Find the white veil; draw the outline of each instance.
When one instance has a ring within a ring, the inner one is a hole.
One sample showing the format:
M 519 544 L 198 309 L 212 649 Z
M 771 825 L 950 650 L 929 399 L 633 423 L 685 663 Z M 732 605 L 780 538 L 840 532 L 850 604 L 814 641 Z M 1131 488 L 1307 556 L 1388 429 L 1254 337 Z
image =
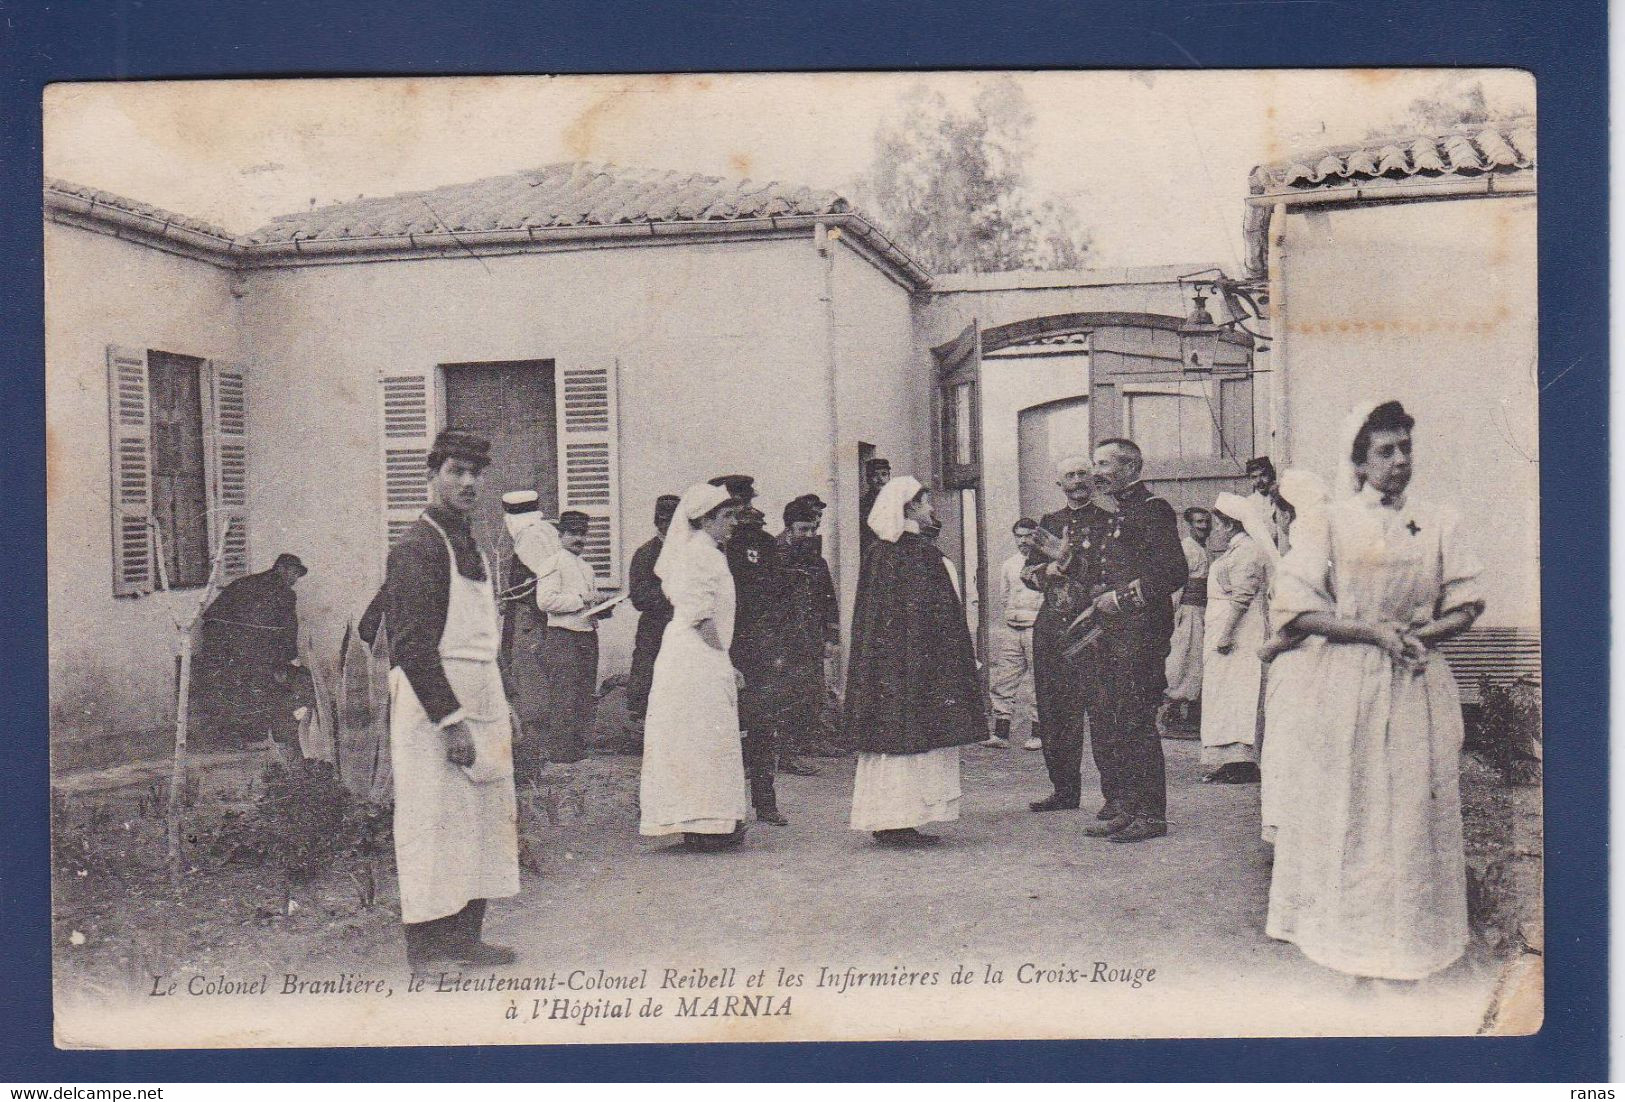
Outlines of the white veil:
M 690 521 L 697 520 L 730 498 L 726 488 L 705 483 L 690 485 L 682 494 L 664 540 L 655 567 L 655 574 L 666 584 L 669 595 L 672 586 L 681 585 L 681 576 L 691 556 L 692 549 L 701 541 L 708 541 L 709 537 L 691 525 Z
M 1252 497 L 1243 497 L 1227 492 L 1218 494 L 1213 506 L 1214 510 L 1240 523 L 1245 531 L 1258 546 L 1261 553 L 1272 563 L 1279 560 L 1280 555 L 1271 533 L 1260 501 Z
M 880 490 L 867 518 L 868 527 L 884 542 L 896 542 L 904 531 L 919 531 L 918 525 L 904 516 L 904 507 L 924 488 L 917 480 L 909 476 L 900 476 L 892 479 Z
M 1365 422 L 1381 402 L 1373 400 L 1360 403 L 1351 409 L 1342 424 L 1338 438 L 1340 449 L 1338 457 L 1338 481 L 1335 492 L 1340 496 L 1352 496 L 1360 491 L 1361 485 L 1351 457 L 1354 441 Z

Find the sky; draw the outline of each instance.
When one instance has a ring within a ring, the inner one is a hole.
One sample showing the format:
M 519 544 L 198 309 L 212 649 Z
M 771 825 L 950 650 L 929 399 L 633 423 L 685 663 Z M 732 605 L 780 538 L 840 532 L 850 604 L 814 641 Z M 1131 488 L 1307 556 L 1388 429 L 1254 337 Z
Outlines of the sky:
M 58 84 L 46 90 L 44 172 L 245 232 L 276 216 L 335 201 L 417 190 L 576 160 L 829 188 L 848 195 L 870 164 L 876 128 L 899 113 L 901 97 L 921 83 L 964 105 L 997 73 L 888 73 L 218 81 Z M 1094 240 L 1089 264 L 1098 267 L 1207 263 L 1240 269 L 1242 206 L 1251 167 L 1318 147 L 1362 140 L 1370 129 L 1397 125 L 1411 101 L 1482 81 L 1490 107 L 1497 112 L 1534 114 L 1533 77 L 1511 70 L 1381 70 L 1171 71 L 1015 73 L 1035 115 L 1028 169 L 1034 190 L 1071 200 Z

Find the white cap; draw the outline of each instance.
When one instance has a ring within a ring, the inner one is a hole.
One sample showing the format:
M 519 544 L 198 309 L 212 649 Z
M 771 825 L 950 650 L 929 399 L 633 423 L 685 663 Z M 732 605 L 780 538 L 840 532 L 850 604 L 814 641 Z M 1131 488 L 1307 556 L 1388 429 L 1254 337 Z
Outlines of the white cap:
M 518 513 L 533 512 L 539 510 L 539 496 L 536 490 L 520 490 L 506 493 L 502 495 L 502 505 L 506 513 Z

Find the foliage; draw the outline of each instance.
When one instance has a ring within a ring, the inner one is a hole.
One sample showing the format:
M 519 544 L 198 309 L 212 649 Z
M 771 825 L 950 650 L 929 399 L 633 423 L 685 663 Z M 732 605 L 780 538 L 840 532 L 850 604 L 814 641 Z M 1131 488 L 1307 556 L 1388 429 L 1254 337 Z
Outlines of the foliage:
M 1027 180 L 1027 157 L 1031 144 L 1032 112 L 1018 83 L 1006 76 L 981 91 L 967 109 L 955 109 L 942 94 L 917 85 L 903 100 L 901 114 L 877 129 L 871 170 L 857 185 L 863 204 L 917 261 L 932 272 L 1072 269 L 1085 263 L 1091 240 L 1070 203 L 1058 197 L 1034 193 Z
M 354 797 L 340 782 L 331 763 L 294 758 L 283 764 L 271 764 L 264 773 L 262 794 L 244 815 L 227 814 L 211 847 L 214 856 L 227 863 L 249 863 L 279 866 L 288 883 L 305 883 L 342 858 L 358 858 L 370 869 L 372 860 L 386 848 L 390 835 L 389 811 Z M 376 894 L 375 889 L 359 888 L 365 898 Z
M 1498 771 L 1505 783 L 1527 785 L 1539 783 L 1542 754 L 1541 697 L 1539 685 L 1520 677 L 1509 684 L 1495 684 L 1486 679 L 1481 683 L 1479 707 L 1469 718 L 1465 747 L 1479 754 Z
M 1528 113 L 1528 106 L 1522 103 L 1492 99 L 1481 78 L 1457 73 L 1447 73 L 1440 76 L 1428 91 L 1412 99 L 1401 112 L 1369 128 L 1364 136 L 1365 140 L 1414 135 L 1436 135 L 1482 126 L 1492 122 Z

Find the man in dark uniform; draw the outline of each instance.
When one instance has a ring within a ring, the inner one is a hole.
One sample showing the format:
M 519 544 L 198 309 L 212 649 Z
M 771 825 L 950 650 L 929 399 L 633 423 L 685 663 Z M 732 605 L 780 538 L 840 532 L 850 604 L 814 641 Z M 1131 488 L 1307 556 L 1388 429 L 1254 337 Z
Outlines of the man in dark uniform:
M 735 668 L 743 675 L 744 684 L 739 693 L 739 721 L 743 735 L 742 752 L 753 805 L 759 821 L 783 825 L 788 821 L 778 810 L 774 785 L 777 753 L 770 693 L 772 669 L 772 609 L 779 596 L 781 580 L 776 565 L 778 545 L 765 531 L 765 516 L 749 504 L 757 496 L 751 476 L 729 475 L 711 479 L 710 484 L 725 487 L 740 510 L 739 522 L 725 550 L 736 591 L 735 628 L 729 655 Z
M 294 586 L 308 571 L 299 558 L 291 553 L 281 553 L 268 570 L 237 579 L 222 589 L 203 614 L 198 649 L 192 666 L 191 713 L 201 735 L 236 744 L 263 742 L 269 731 L 286 741 L 297 730 L 293 714 L 298 705 L 298 616 Z
M 657 534 L 634 552 L 629 569 L 629 597 L 634 608 L 640 613 L 626 694 L 627 719 L 638 728 L 641 744 L 641 728 L 645 718 L 655 661 L 658 656 L 664 631 L 673 616 L 673 609 L 663 590 L 654 568 L 663 547 L 664 538 L 679 501 L 678 495 L 664 494 L 656 499 L 654 517 Z
M 1035 552 L 1050 561 L 1031 573 L 1047 587 L 1065 588 L 1076 608 L 1073 619 L 1087 611 L 1086 624 L 1098 626 L 1099 634 L 1081 653 L 1073 668 L 1090 724 L 1090 742 L 1106 801 L 1102 821 L 1087 828 L 1085 833 L 1119 842 L 1141 841 L 1167 834 L 1164 759 L 1154 717 L 1165 682 L 1165 665 L 1173 623 L 1172 594 L 1184 584 L 1187 568 L 1172 507 L 1138 480 L 1144 464 L 1138 446 L 1126 438 L 1103 440 L 1094 451 L 1092 474 L 1097 494 L 1082 517 L 1082 538 L 1064 539 L 1045 530 L 1035 534 Z M 1067 795 L 1058 789 L 1047 803 L 1065 807 Z M 1069 627 L 1065 638 L 1078 639 L 1077 628 Z
M 783 511 L 784 529 L 777 539 L 776 565 L 779 572 L 779 588 L 768 611 L 767 631 L 772 659 L 768 690 L 782 771 L 802 775 L 817 775 L 818 769 L 798 760 L 796 756 L 820 750 L 825 689 L 824 670 L 826 660 L 839 645 L 839 612 L 830 568 L 821 554 L 818 533 L 820 514 L 810 494 L 791 502 Z
M 864 478 L 859 497 L 859 514 L 860 548 L 867 548 L 875 537 L 867 522 L 870 511 L 881 489 L 891 480 L 891 470 L 889 460 L 882 458 L 874 458 L 867 461 L 864 468 Z
M 1087 712 L 1083 702 L 1078 660 L 1066 654 L 1066 627 L 1083 609 L 1076 581 L 1057 579 L 1043 573 L 1051 559 L 1035 551 L 1029 554 L 1023 580 L 1045 594 L 1033 628 L 1034 676 L 1038 724 L 1043 733 L 1042 750 L 1054 793 L 1029 805 L 1034 812 L 1077 809 L 1081 800 L 1081 756 L 1088 729 Z M 1091 459 L 1085 455 L 1063 459 L 1057 469 L 1059 487 L 1067 499 L 1067 506 L 1043 516 L 1038 528 L 1066 542 L 1073 565 L 1081 561 L 1080 549 L 1090 530 L 1091 519 L 1101 511 L 1091 501 L 1094 490 Z M 1033 541 L 1042 539 L 1035 529 Z

